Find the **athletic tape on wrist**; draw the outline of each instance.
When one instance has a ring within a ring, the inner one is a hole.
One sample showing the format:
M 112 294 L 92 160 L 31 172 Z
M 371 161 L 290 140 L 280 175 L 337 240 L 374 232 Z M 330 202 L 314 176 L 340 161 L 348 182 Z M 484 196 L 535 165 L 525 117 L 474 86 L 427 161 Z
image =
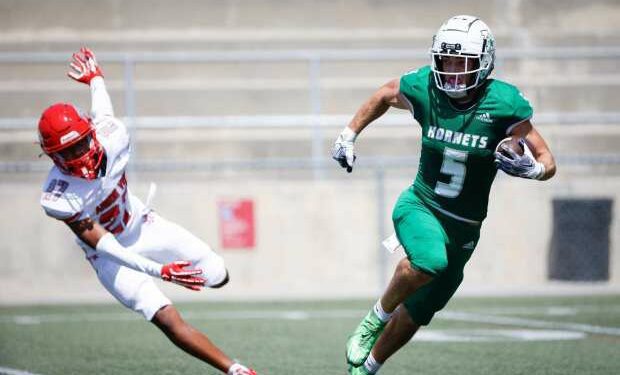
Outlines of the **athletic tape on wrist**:
M 346 126 L 342 132 L 341 134 L 343 138 L 343 140 L 351 142 L 355 142 L 356 138 L 357 138 L 358 134 L 353 131 L 352 129 L 347 126 Z

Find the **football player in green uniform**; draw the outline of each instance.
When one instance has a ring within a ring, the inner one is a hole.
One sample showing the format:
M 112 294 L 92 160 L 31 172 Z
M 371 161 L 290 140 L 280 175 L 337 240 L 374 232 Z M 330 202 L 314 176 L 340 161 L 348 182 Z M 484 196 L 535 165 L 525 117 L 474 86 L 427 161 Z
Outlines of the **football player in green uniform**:
M 332 156 L 350 173 L 355 163 L 354 142 L 361 131 L 391 107 L 409 110 L 422 128 L 422 147 L 418 172 L 414 183 L 401 194 L 394 208 L 392 217 L 396 236 L 407 256 L 400 261 L 385 292 L 347 341 L 346 354 L 350 374 L 374 374 L 389 357 L 410 340 L 420 326 L 428 324 L 435 313 L 444 307 L 462 281 L 464 267 L 478 242 L 481 224 L 486 215 L 490 188 L 498 168 L 513 176 L 541 180 L 551 179 L 556 170 L 554 159 L 544 140 L 531 124 L 532 107 L 515 86 L 489 77 L 495 61 L 495 40 L 488 26 L 478 18 L 470 16 L 456 16 L 444 23 L 434 37 L 430 53 L 431 65 L 409 72 L 379 88 L 360 108 L 333 145 Z M 497 144 L 508 136 L 515 137 L 524 153 L 509 147 L 501 152 L 496 151 Z

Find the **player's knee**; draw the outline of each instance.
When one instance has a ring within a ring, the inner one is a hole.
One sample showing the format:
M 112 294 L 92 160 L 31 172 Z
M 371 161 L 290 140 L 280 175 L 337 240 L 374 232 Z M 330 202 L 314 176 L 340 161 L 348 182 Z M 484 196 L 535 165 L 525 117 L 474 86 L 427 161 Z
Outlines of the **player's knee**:
M 214 288 L 217 289 L 222 287 L 228 283 L 230 279 L 229 276 L 229 274 L 227 270 L 225 270 L 225 276 L 223 280 L 215 284 L 211 285 L 210 284 L 210 288 Z
M 431 278 L 441 274 L 447 269 L 448 265 L 448 259 L 444 256 L 428 256 L 423 259 L 417 259 L 409 260 L 408 265 L 410 266 L 414 273 L 425 275 L 429 278 Z
M 407 258 L 403 258 L 397 265 L 396 270 L 396 274 L 403 277 L 407 277 L 412 275 L 414 271 L 410 262 Z
M 433 257 L 426 260 L 420 267 L 420 269 L 429 274 L 433 276 L 439 275 L 444 273 L 448 266 L 448 262 L 446 257 L 436 256 L 438 257 Z
M 206 280 L 206 286 L 210 288 L 220 288 L 228 283 L 229 279 L 228 274 L 223 258 L 216 254 L 212 254 L 211 256 L 203 260 L 197 264 L 197 267 L 202 269 L 203 273 L 202 277 L 203 276 Z
M 220 288 L 228 283 L 229 279 L 227 270 L 224 264 L 223 259 L 217 266 L 211 265 L 204 275 L 206 279 L 206 285 L 210 288 Z
M 413 265 L 408 258 L 403 258 L 398 264 L 396 270 L 396 276 L 404 280 L 409 283 L 417 285 L 428 282 L 433 276 L 422 271 Z

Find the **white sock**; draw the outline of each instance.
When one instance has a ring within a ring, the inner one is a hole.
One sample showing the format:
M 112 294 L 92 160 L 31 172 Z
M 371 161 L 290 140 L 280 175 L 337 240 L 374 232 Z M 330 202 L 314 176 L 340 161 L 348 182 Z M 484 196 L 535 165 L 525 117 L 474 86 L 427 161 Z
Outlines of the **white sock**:
M 236 362 L 228 369 L 227 375 L 237 375 L 248 374 L 250 370 L 244 366 Z
M 390 313 L 385 312 L 381 304 L 380 300 L 375 304 L 373 309 L 375 313 L 379 318 L 384 323 L 390 320 L 394 312 Z
M 377 361 L 372 354 L 369 354 L 369 355 L 364 363 L 364 366 L 369 373 L 374 374 L 379 370 L 382 365 L 382 364 Z

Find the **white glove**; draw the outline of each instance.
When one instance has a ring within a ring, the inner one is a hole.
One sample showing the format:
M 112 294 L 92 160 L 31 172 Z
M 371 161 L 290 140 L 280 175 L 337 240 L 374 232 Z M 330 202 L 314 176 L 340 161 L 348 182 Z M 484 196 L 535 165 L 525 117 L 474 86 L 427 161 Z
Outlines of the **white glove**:
M 519 155 L 510 148 L 507 147 L 502 150 L 508 153 L 508 157 L 496 150 L 494 154 L 496 167 L 502 170 L 506 173 L 513 176 L 531 179 L 535 179 L 539 180 L 545 175 L 545 169 L 544 165 L 536 160 L 524 139 L 520 139 L 519 142 L 524 151 L 523 155 Z
M 246 367 L 238 363 L 234 363 L 229 369 L 227 373 L 227 375 L 257 375 L 257 373 L 253 370 Z
M 354 143 L 356 139 L 358 134 L 351 129 L 347 126 L 338 137 L 334 144 L 332 151 L 332 158 L 337 161 L 341 167 L 346 168 L 347 172 L 351 174 L 353 167 L 356 157 L 354 151 Z

